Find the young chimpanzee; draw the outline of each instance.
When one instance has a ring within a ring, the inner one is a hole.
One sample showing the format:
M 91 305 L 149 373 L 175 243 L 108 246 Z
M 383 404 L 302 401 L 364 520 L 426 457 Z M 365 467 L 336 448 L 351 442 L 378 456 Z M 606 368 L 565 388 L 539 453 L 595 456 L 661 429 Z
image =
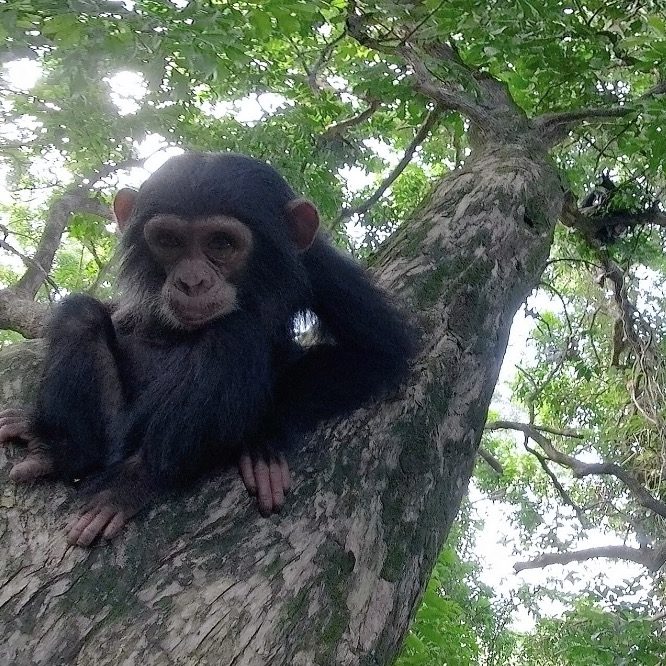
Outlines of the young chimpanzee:
M 30 481 L 46 475 L 67 480 L 86 479 L 93 490 L 87 506 L 68 526 L 68 542 L 87 547 L 99 536 L 111 538 L 160 491 L 180 486 L 224 462 L 238 460 L 244 484 L 257 497 L 263 515 L 280 509 L 290 482 L 284 453 L 323 419 L 343 414 L 396 387 L 405 378 L 414 347 L 408 326 L 358 264 L 338 253 L 318 232 L 319 218 L 313 203 L 297 197 L 281 176 L 268 165 L 242 155 L 189 153 L 170 159 L 136 191 L 125 189 L 118 193 L 113 205 L 122 233 L 119 307 L 112 309 L 87 295 L 68 296 L 58 305 L 48 328 L 49 353 L 35 409 L 27 413 L 9 409 L 0 415 L 0 440 L 19 438 L 28 442 L 28 456 L 10 471 L 14 481 Z M 318 343 L 299 346 L 294 321 L 307 311 L 317 316 Z

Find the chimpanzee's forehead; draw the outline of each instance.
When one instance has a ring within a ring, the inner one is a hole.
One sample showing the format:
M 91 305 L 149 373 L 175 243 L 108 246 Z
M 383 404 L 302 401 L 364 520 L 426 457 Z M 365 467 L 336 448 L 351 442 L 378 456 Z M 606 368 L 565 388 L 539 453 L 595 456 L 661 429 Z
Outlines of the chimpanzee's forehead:
M 138 214 L 162 212 L 178 214 L 184 217 L 191 217 L 213 213 L 222 213 L 245 219 L 261 219 L 282 214 L 287 202 L 295 198 L 295 194 L 283 178 L 270 166 L 252 158 L 234 154 L 211 154 L 187 153 L 167 160 L 140 188 L 138 202 Z

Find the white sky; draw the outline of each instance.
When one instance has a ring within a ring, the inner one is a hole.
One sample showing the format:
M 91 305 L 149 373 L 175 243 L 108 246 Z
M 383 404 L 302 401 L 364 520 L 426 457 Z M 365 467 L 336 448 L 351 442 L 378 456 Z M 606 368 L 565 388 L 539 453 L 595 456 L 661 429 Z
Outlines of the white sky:
M 477 538 L 476 551 L 483 564 L 481 580 L 490 585 L 501 595 L 507 597 L 523 582 L 543 585 L 549 577 L 561 581 L 562 589 L 569 591 L 581 591 L 604 579 L 615 586 L 625 579 L 634 578 L 642 573 L 641 567 L 628 563 L 599 560 L 514 574 L 512 566 L 515 561 L 528 558 L 515 555 L 512 548 L 515 544 L 509 519 L 511 505 L 486 500 L 473 485 L 470 489 L 470 500 L 485 526 Z M 493 404 L 507 418 L 525 419 L 508 401 L 510 391 L 508 386 L 515 374 L 515 366 L 529 354 L 528 338 L 534 322 L 524 316 L 522 309 L 515 317 L 510 339 Z M 251 96 L 234 104 L 204 105 L 204 110 L 217 117 L 232 113 L 239 122 L 254 124 L 267 114 L 273 113 L 286 102 L 281 96 L 265 93 Z M 138 157 L 149 157 L 143 169 L 134 169 L 118 175 L 118 186 L 137 186 L 170 156 L 182 152 L 180 148 L 168 147 L 165 138 L 158 135 L 150 135 L 136 147 Z M 107 78 L 112 99 L 122 115 L 136 112 L 146 89 L 141 75 L 130 72 L 119 72 Z M 34 86 L 40 75 L 39 65 L 25 59 L 5 68 L 5 78 L 17 89 L 26 90 Z M 358 167 L 340 169 L 339 174 L 346 182 L 349 193 L 354 193 L 374 182 L 375 178 Z M 389 170 L 401 157 L 386 144 L 374 138 L 364 142 L 388 163 Z M 592 530 L 577 548 L 620 543 L 619 539 L 605 535 L 599 530 Z M 46 172 L 55 174 L 61 182 L 70 176 L 61 168 L 54 167 L 55 155 L 42 166 Z M 519 611 L 514 618 L 514 627 L 525 630 L 532 626 L 532 621 L 525 611 Z M 529 301 L 537 309 L 557 309 L 543 295 Z M 354 241 L 363 236 L 363 229 L 352 220 L 347 228 Z M 1 252 L 0 263 L 20 266 L 20 260 Z M 10 199 L 3 185 L 4 177 L 0 171 L 0 202 L 8 203 Z M 559 605 L 544 603 L 542 607 L 548 613 L 557 613 L 563 610 Z M 0 135 L 11 135 L 15 128 L 2 127 Z M 578 575 L 576 580 L 567 577 L 572 571 Z

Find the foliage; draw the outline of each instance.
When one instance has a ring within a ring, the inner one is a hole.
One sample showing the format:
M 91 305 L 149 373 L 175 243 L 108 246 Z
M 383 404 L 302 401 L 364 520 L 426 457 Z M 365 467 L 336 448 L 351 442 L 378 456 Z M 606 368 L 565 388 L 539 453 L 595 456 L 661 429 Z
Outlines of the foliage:
M 466 550 L 470 544 L 464 544 L 465 534 L 471 526 L 468 512 L 464 511 L 457 529 L 452 531 L 446 544 L 439 557 L 423 596 L 420 607 L 395 666 L 418 666 L 424 664 L 449 664 L 453 666 L 474 666 L 478 664 L 503 665 L 516 647 L 516 635 L 505 627 L 512 609 L 511 603 L 496 598 L 491 588 L 478 582 L 479 564 L 473 556 L 465 562 L 458 555 L 457 550 Z
M 615 613 L 606 612 L 587 600 L 582 599 L 560 619 L 545 619 L 540 622 L 534 635 L 523 640 L 518 651 L 518 664 L 534 664 L 538 666 L 566 666 L 570 664 L 583 664 L 593 666 L 660 666 L 666 658 L 666 643 L 663 635 L 650 620 L 628 610 Z

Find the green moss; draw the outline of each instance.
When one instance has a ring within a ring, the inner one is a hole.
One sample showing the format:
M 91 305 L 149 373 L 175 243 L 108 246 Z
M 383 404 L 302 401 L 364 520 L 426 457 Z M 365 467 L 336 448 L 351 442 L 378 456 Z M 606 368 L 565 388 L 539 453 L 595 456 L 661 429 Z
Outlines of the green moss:
M 415 281 L 414 290 L 416 305 L 422 308 L 432 307 L 441 299 L 445 291 L 451 291 L 460 286 L 477 289 L 489 281 L 495 263 L 487 258 L 470 256 L 449 258 L 443 256 L 437 260 L 435 268 L 418 276 Z
M 165 596 L 153 603 L 154 608 L 160 611 L 165 616 L 172 610 L 173 606 L 173 598 L 169 596 Z
M 404 258 L 412 258 L 421 254 L 423 249 L 423 244 L 427 235 L 434 224 L 431 219 L 423 219 L 419 214 L 414 214 L 410 219 L 418 221 L 415 223 L 411 221 L 402 225 L 388 238 L 383 242 L 376 252 L 370 255 L 366 260 L 366 265 L 369 267 L 376 266 L 384 260 L 393 256 L 397 253 Z
M 469 289 L 465 293 L 457 294 L 450 304 L 448 312 L 449 314 L 449 328 L 454 334 L 467 342 L 471 342 L 483 335 L 483 328 L 486 321 L 487 310 L 485 296 L 479 289 Z
M 527 255 L 523 269 L 523 273 L 531 279 L 536 279 L 541 276 L 544 270 L 548 256 L 546 247 L 546 252 L 532 252 Z
M 421 224 L 419 228 L 415 229 L 406 229 L 405 236 L 400 246 L 400 255 L 406 258 L 413 258 L 420 254 L 423 250 L 423 244 L 428 233 L 432 225 Z
M 115 567 L 109 566 L 105 563 L 100 567 L 93 569 L 90 565 L 90 558 L 79 565 L 78 569 L 82 572 L 75 580 L 68 593 L 60 598 L 59 605 L 65 612 L 70 611 L 93 617 L 101 608 L 108 605 L 110 612 L 104 623 L 112 622 L 124 617 L 137 615 L 139 604 L 131 583 L 126 577 L 119 576 Z
M 386 541 L 389 546 L 381 571 L 381 577 L 390 582 L 400 580 L 406 560 L 419 548 L 429 529 L 429 525 L 421 526 L 417 534 L 415 525 L 404 521 L 403 516 L 405 495 L 410 496 L 418 495 L 416 487 L 421 484 L 425 474 L 439 465 L 439 453 L 433 446 L 433 436 L 448 408 L 452 393 L 451 384 L 436 379 L 426 389 L 426 405 L 405 417 L 393 426 L 393 434 L 402 440 L 401 452 L 397 466 L 388 476 L 387 484 L 382 494 L 382 522 L 386 531 Z
M 405 485 L 413 481 L 403 473 L 402 469 L 399 467 L 390 473 L 387 480 L 387 484 L 382 494 L 382 523 L 385 529 L 385 536 L 388 548 L 379 576 L 391 583 L 400 577 L 407 554 L 406 540 L 404 532 L 403 513 L 403 501 Z M 414 457 L 420 457 L 417 451 Z
M 278 554 L 269 564 L 264 567 L 264 573 L 267 578 L 271 579 L 282 569 L 283 565 L 282 560 Z
M 321 580 L 325 591 L 328 595 L 331 601 L 329 605 L 330 615 L 323 625 L 320 636 L 321 661 L 325 664 L 332 663 L 332 656 L 349 622 L 349 612 L 347 607 L 346 598 L 349 590 L 348 579 L 355 566 L 355 557 L 351 551 L 346 551 L 336 541 L 328 540 L 322 547 L 317 556 L 317 561 L 321 561 L 323 567 Z
M 286 602 L 283 613 L 283 624 L 289 627 L 303 619 L 308 603 L 308 594 L 309 588 L 302 588 L 296 595 L 296 596 Z
M 401 542 L 393 544 L 389 549 L 386 556 L 380 573 L 380 577 L 389 582 L 395 582 L 400 579 L 408 554 L 406 546 Z
M 531 197 L 526 205 L 525 215 L 525 219 L 536 231 L 543 231 L 553 226 L 553 222 L 549 215 L 548 205 L 541 196 L 537 197 Z
M 449 269 L 443 262 L 424 276 L 420 278 L 420 282 L 415 289 L 415 297 L 417 305 L 424 308 L 433 306 L 439 299 L 443 290 L 443 286 L 450 274 Z
M 417 409 L 396 422 L 392 428 L 393 434 L 400 438 L 403 443 L 400 461 L 401 467 L 411 471 L 413 477 L 416 470 L 414 466 L 423 467 L 423 461 L 427 460 L 433 453 L 429 448 L 430 437 L 434 428 L 438 427 L 441 418 L 446 412 L 453 393 L 452 385 L 437 378 L 425 387 L 425 399 L 427 403 L 427 408 L 423 407 Z
M 338 643 L 342 637 L 349 620 L 349 613 L 337 609 L 332 612 L 330 619 L 324 626 L 322 630 L 321 637 L 324 663 L 332 663 L 332 656 Z
M 231 522 L 225 524 L 226 530 L 215 530 L 208 534 L 199 536 L 190 544 L 190 549 L 196 555 L 202 557 L 208 570 L 219 569 L 229 569 L 231 562 L 240 560 L 241 556 L 237 545 L 253 535 L 252 530 L 258 531 L 262 527 L 250 518 L 250 512 L 257 509 L 253 506 L 248 506 L 246 511 L 240 511 Z

